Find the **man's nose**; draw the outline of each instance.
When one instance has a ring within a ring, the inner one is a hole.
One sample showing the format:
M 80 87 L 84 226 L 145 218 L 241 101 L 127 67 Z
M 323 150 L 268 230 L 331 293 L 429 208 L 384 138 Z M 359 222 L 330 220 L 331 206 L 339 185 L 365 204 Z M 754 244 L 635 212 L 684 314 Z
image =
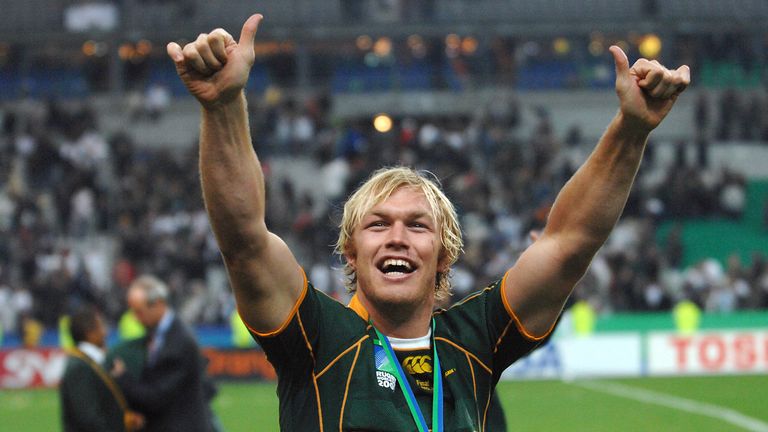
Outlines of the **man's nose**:
M 408 243 L 407 228 L 404 223 L 396 222 L 391 227 L 387 241 L 387 246 L 396 246 L 400 247 L 407 246 Z

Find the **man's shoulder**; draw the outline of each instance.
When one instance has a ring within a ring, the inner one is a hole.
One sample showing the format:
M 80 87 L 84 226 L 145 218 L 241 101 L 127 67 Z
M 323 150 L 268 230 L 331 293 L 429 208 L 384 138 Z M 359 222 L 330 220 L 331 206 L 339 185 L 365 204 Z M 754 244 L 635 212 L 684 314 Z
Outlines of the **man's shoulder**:
M 86 361 L 82 356 L 85 356 L 82 354 L 79 355 L 73 350 L 66 349 L 67 356 L 66 357 L 66 361 L 65 368 L 71 368 L 90 367 Z
M 178 314 L 176 314 L 173 319 L 167 331 L 166 337 L 169 335 L 173 335 L 173 337 L 166 339 L 166 343 L 172 340 L 178 340 L 178 338 L 182 338 L 186 340 L 186 341 L 190 341 L 196 344 L 195 332 L 191 325 L 190 325 L 180 318 Z
M 435 318 L 441 317 L 440 319 L 450 318 L 464 314 L 469 309 L 484 307 L 488 301 L 501 301 L 500 290 L 501 280 L 497 280 L 476 291 L 470 293 L 466 295 L 461 299 L 457 301 L 447 308 L 436 310 L 434 314 Z
M 494 281 L 483 288 L 468 295 L 448 308 L 435 311 L 434 316 L 436 324 L 436 336 L 461 345 L 471 347 L 476 351 L 481 345 L 485 346 L 492 337 L 492 329 L 500 325 L 505 325 L 509 320 L 509 316 L 505 313 L 500 313 L 504 308 L 499 291 L 500 281 Z
M 74 386 L 78 386 L 83 380 L 96 375 L 92 365 L 88 363 L 82 358 L 69 352 L 67 359 L 61 381 L 62 386 L 70 383 Z
M 311 282 L 308 282 L 307 295 L 301 305 L 307 304 L 306 299 L 312 296 L 324 317 L 328 316 L 329 319 L 346 317 L 362 319 L 359 315 L 346 304 L 343 298 L 338 298 L 324 292 L 314 287 Z

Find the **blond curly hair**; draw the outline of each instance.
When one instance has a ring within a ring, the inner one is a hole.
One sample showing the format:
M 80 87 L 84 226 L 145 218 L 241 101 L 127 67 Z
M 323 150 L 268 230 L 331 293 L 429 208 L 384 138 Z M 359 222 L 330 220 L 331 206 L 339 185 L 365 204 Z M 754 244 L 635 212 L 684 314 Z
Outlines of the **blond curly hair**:
M 334 251 L 342 256 L 351 250 L 353 231 L 361 222 L 366 213 L 389 197 L 397 190 L 404 187 L 417 189 L 423 193 L 432 211 L 432 216 L 438 227 L 442 249 L 439 256 L 448 260 L 448 270 L 444 273 L 438 273 L 436 277 L 435 298 L 439 300 L 451 295 L 450 268 L 457 260 L 463 248 L 462 235 L 455 208 L 442 190 L 438 180 L 431 172 L 400 166 L 383 168 L 376 171 L 349 197 L 344 206 L 339 235 Z M 343 270 L 346 277 L 345 286 L 349 292 L 356 292 L 357 278 L 354 268 L 346 261 Z

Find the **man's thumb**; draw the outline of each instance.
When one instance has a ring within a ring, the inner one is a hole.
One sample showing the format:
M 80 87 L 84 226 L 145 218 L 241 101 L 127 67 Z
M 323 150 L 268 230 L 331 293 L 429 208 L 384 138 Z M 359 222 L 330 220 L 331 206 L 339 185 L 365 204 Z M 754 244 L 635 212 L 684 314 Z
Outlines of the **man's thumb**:
M 256 33 L 260 22 L 264 17 L 260 14 L 254 14 L 249 17 L 244 24 L 241 31 L 239 42 L 238 44 L 247 48 L 253 49 L 255 38 Z
M 620 47 L 616 45 L 612 45 L 609 49 L 612 54 L 614 58 L 615 64 L 616 80 L 622 80 L 627 78 L 629 73 L 629 61 L 625 53 Z

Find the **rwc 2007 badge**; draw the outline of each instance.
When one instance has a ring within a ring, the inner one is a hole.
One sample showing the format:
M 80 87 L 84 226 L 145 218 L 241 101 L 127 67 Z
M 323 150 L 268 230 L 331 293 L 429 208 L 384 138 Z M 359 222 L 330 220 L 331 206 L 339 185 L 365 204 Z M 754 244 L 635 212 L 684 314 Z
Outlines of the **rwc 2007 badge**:
M 394 392 L 397 382 L 396 377 L 394 374 L 395 370 L 388 357 L 384 348 L 379 344 L 374 343 L 374 357 L 375 361 L 377 382 L 380 387 L 387 388 Z

